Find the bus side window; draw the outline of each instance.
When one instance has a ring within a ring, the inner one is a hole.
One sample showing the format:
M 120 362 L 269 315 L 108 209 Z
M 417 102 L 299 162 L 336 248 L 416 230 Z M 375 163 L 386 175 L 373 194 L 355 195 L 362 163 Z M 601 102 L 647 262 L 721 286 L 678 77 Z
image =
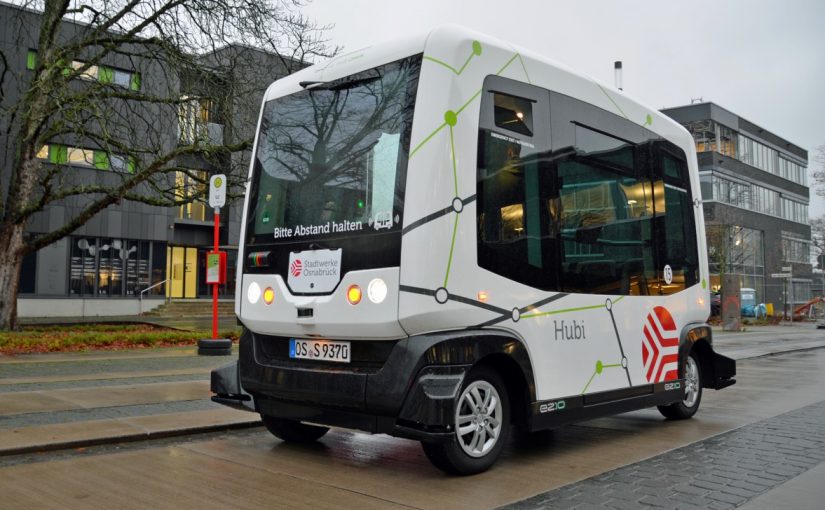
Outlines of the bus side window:
M 482 93 L 478 145 L 477 191 L 478 259 L 479 266 L 516 281 L 545 290 L 556 290 L 556 242 L 548 218 L 552 208 L 550 204 L 552 196 L 544 184 L 553 184 L 548 157 L 550 143 L 548 91 L 530 85 L 496 76 L 487 76 Z
M 632 295 L 649 294 L 649 284 L 655 279 L 652 239 L 652 221 L 654 216 L 653 185 L 643 172 L 635 171 L 640 159 L 635 145 L 576 124 L 575 129 L 575 153 L 560 160 L 556 166 L 560 185 L 562 256 L 560 271 L 560 290 L 567 292 Z
M 679 150 L 673 146 L 669 151 L 659 150 L 658 156 L 654 159 L 657 163 L 656 173 L 664 178 L 664 185 L 656 191 L 657 216 L 658 222 L 656 232 L 661 294 L 672 294 L 698 283 L 698 260 L 693 205 L 690 192 L 690 186 L 687 176 L 687 168 L 684 158 L 679 158 L 671 153 Z M 665 266 L 671 267 L 666 275 Z

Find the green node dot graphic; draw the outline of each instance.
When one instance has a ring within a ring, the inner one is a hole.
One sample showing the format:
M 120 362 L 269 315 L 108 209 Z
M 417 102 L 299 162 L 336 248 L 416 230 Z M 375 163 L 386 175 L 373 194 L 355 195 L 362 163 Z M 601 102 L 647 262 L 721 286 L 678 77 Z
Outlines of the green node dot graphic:
M 604 366 L 601 360 L 598 360 L 596 363 L 596 367 L 595 369 L 597 374 L 601 374 L 603 370 Z
M 480 42 L 478 41 L 473 41 L 472 46 L 472 50 L 474 55 L 479 56 L 482 54 L 482 47 Z
M 457 115 L 454 111 L 450 110 L 448 110 L 444 115 L 445 122 L 450 126 L 455 126 L 457 122 Z

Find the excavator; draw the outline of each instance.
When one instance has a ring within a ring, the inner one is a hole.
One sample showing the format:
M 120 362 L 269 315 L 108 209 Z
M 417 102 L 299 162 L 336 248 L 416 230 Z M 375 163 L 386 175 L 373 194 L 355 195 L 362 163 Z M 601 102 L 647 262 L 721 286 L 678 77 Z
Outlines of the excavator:
M 818 296 L 811 299 L 805 303 L 798 306 L 793 310 L 794 320 L 803 320 L 807 318 L 811 318 L 813 313 L 813 306 L 819 303 L 825 303 L 825 296 Z M 817 329 L 825 329 L 825 321 L 817 325 Z

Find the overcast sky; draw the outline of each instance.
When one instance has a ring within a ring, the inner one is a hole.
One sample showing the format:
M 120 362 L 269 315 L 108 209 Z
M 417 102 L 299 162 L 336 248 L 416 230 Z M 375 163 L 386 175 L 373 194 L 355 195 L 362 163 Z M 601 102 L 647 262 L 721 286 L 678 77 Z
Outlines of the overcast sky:
M 613 61 L 623 60 L 625 91 L 649 106 L 659 108 L 688 104 L 692 97 L 714 102 L 809 151 L 809 171 L 813 171 L 815 147 L 825 144 L 825 0 L 695 0 L 689 1 L 643 0 L 567 0 L 563 1 L 515 0 L 314 0 L 303 12 L 321 24 L 335 24 L 329 35 L 331 41 L 349 51 L 406 34 L 426 31 L 443 23 L 458 23 L 553 58 L 606 83 L 613 84 Z M 825 201 L 812 192 L 811 217 L 825 214 Z

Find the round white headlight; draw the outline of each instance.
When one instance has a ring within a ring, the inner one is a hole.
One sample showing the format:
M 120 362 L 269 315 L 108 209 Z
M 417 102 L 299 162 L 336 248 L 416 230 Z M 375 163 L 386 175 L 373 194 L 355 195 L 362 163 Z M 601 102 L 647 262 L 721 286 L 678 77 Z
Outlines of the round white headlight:
M 248 301 L 252 304 L 257 303 L 261 296 L 261 289 L 258 283 L 252 282 L 249 286 L 247 290 L 247 295 Z
M 387 295 L 388 290 L 385 282 L 381 278 L 376 278 L 371 281 L 368 286 L 368 296 L 371 302 L 378 304 L 384 301 Z

